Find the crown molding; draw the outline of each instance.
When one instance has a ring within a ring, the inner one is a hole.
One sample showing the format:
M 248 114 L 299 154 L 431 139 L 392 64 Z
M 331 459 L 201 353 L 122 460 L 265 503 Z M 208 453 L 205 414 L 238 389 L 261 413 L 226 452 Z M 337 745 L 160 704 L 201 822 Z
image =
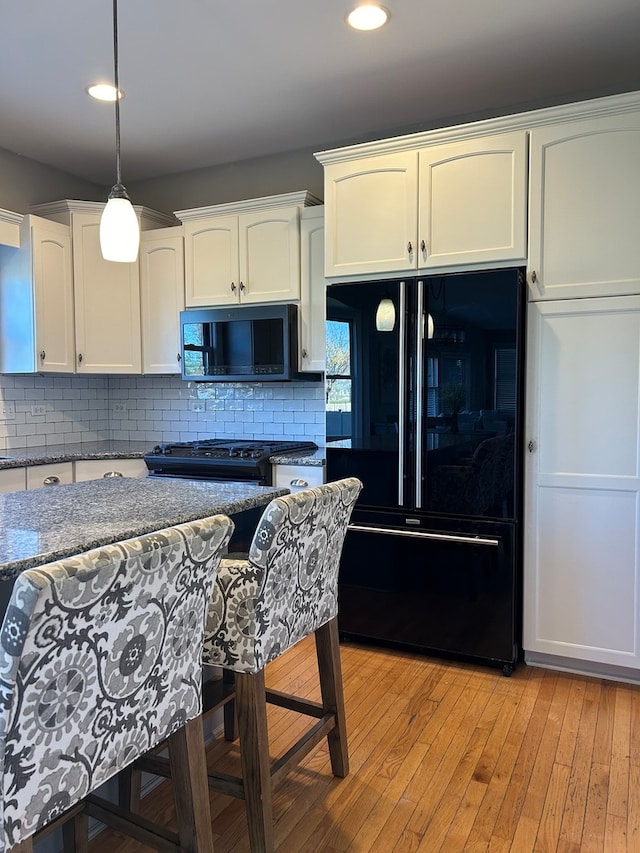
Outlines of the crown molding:
M 588 120 L 598 117 L 640 110 L 640 91 L 628 93 L 531 111 L 400 136 L 313 153 L 317 160 L 323 165 L 359 159 L 364 157 L 413 150 L 432 145 L 452 142 L 517 130 L 530 130 L 537 127 L 574 120 Z
M 257 198 L 190 209 L 174 211 L 176 217 L 183 222 L 214 216 L 218 216 L 295 206 L 306 207 L 322 204 L 322 200 L 306 190 L 283 194 Z
M 23 214 L 19 214 L 5 209 L 0 209 L 0 245 L 16 248 L 20 247 L 20 226 L 24 217 Z

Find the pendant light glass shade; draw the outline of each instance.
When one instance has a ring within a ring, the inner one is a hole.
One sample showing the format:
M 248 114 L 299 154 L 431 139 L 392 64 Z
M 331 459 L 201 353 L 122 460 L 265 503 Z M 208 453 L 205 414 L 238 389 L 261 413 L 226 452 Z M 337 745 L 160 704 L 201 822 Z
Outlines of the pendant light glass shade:
M 110 261 L 131 263 L 136 261 L 138 253 L 140 237 L 139 225 L 136 213 L 128 197 L 116 195 L 112 189 L 102 214 L 99 231 L 101 252 L 104 259 Z
M 120 97 L 115 97 L 116 158 L 116 182 L 110 193 L 100 221 L 100 244 L 102 256 L 106 260 L 127 263 L 135 262 L 138 254 L 140 235 L 138 219 L 121 180 L 120 133 Z M 120 92 L 119 83 L 118 50 L 118 25 L 117 0 L 113 0 L 114 79 L 116 92 Z
M 435 329 L 434 325 L 434 321 L 432 316 L 429 312 L 428 316 L 427 325 L 428 339 L 433 339 Z
M 379 304 L 376 313 L 376 330 L 382 332 L 390 332 L 394 330 L 396 316 L 395 307 L 393 301 L 388 298 L 383 298 Z

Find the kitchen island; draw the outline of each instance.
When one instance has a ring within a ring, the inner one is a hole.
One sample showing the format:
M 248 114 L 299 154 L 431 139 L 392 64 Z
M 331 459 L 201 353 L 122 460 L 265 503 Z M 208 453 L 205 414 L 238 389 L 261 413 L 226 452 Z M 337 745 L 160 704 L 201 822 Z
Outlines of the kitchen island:
M 257 510 L 269 503 L 271 499 L 288 493 L 288 489 L 234 482 L 201 481 L 151 477 L 145 478 L 110 478 L 63 485 L 50 489 L 14 492 L 0 495 L 0 581 L 12 581 L 22 571 L 104 545 L 218 513 L 234 516 Z M 13 583 L 0 583 L 0 602 L 6 602 Z

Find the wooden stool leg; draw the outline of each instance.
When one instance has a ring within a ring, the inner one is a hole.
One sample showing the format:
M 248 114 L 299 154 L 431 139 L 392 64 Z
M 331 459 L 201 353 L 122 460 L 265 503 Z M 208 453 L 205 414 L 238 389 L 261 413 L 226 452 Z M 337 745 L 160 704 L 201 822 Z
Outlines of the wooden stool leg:
M 345 711 L 337 618 L 333 618 L 315 632 L 316 648 L 323 705 L 325 712 L 335 713 L 336 726 L 327 737 L 333 775 L 344 778 L 349 773 L 349 765 Z
M 227 741 L 234 741 L 237 737 L 235 721 L 235 700 L 233 699 L 223 705 L 224 735 Z M 235 685 L 235 673 L 231 670 L 224 669 L 222 675 L 224 684 Z
M 88 816 L 83 812 L 81 812 L 63 824 L 62 829 L 63 847 L 64 853 L 87 853 L 89 848 L 88 827 Z
M 254 674 L 236 673 L 236 704 L 241 762 L 251 853 L 272 853 L 274 848 L 271 779 L 266 710 L 264 670 Z
M 136 813 L 140 811 L 142 778 L 140 770 L 135 769 L 133 765 L 130 765 L 118 773 L 118 800 L 121 807 Z
M 202 717 L 198 716 L 174 733 L 168 741 L 170 762 L 176 805 L 176 810 L 181 848 L 187 853 L 213 853 L 213 844 L 208 783 Z

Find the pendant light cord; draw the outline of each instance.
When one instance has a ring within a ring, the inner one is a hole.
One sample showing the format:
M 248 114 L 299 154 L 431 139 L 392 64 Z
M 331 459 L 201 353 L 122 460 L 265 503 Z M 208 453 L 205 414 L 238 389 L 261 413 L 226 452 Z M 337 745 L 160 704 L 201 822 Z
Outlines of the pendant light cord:
M 114 54 L 114 79 L 116 92 L 115 103 L 115 119 L 116 141 L 116 186 L 122 185 L 121 174 L 120 137 L 120 102 L 118 49 L 118 9 L 117 0 L 113 0 L 113 32 Z

